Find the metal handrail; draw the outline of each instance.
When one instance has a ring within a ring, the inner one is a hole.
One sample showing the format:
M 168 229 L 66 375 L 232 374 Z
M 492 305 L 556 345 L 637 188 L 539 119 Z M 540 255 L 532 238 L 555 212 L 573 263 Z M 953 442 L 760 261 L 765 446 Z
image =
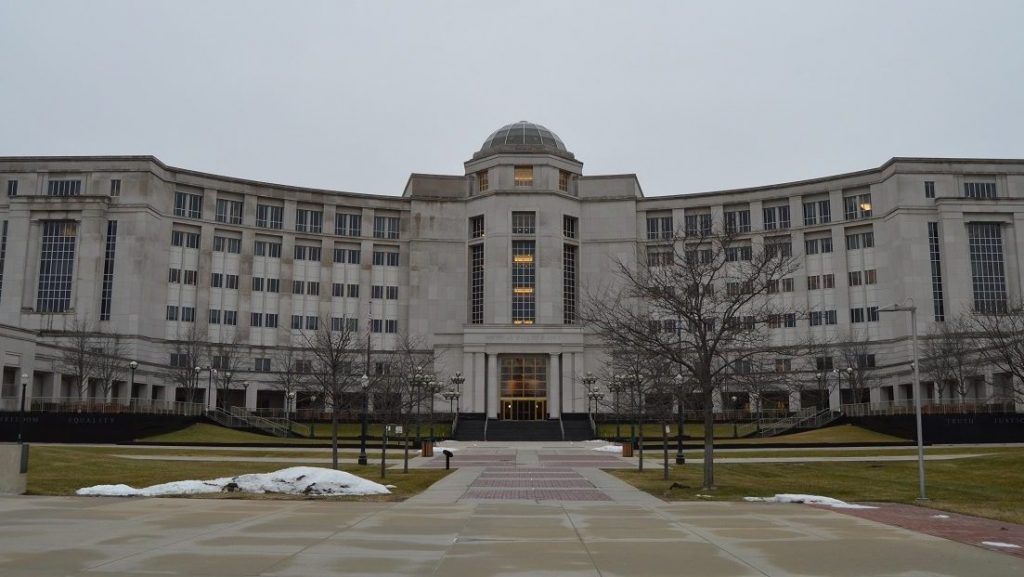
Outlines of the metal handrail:
M 187 416 L 202 416 L 206 411 L 206 406 L 202 403 L 142 399 L 118 400 L 85 399 L 77 397 L 68 397 L 54 398 L 35 398 L 27 399 L 26 409 L 33 412 L 64 413 L 97 413 L 120 414 L 167 414 Z M 20 410 L 20 401 L 14 398 L 15 404 L 11 409 L 7 409 L 7 403 L 0 404 L 0 408 L 4 410 Z

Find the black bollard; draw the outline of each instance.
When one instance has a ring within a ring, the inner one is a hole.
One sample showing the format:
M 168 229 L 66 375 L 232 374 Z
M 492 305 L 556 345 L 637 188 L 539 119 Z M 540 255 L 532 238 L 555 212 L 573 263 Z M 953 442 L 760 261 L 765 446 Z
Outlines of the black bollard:
M 446 458 L 446 470 L 450 470 L 450 461 L 453 455 L 454 454 L 450 451 L 444 448 L 443 453 Z

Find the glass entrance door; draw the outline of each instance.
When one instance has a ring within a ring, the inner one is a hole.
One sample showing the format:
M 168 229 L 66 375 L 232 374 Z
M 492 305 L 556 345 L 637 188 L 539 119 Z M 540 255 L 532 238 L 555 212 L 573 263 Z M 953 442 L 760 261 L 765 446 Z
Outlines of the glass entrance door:
M 546 399 L 525 398 L 526 399 L 504 398 L 501 401 L 502 410 L 501 415 L 502 420 L 543 420 L 547 418 L 547 403 Z
M 502 355 L 500 359 L 501 375 L 500 406 L 499 417 L 504 420 L 547 420 L 547 383 L 548 355 Z

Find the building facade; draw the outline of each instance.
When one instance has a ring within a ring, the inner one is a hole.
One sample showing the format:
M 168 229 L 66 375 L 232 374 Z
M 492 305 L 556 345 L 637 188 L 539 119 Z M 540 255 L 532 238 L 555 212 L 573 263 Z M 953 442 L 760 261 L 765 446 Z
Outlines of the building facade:
M 302 333 L 326 323 L 369 334 L 374 350 L 394 348 L 400 335 L 412 335 L 439 355 L 439 376 L 462 372 L 461 411 L 508 419 L 540 419 L 588 411 L 582 375 L 599 370 L 604 358 L 598 339 L 579 323 L 576 314 L 588 287 L 616 282 L 611 263 L 653 257 L 673 235 L 723 223 L 751 243 L 788 243 L 803 265 L 779 295 L 807 314 L 781 321 L 771 337 L 784 345 L 816 334 L 825 341 L 863 340 L 870 351 L 861 361 L 883 369 L 865 398 L 844 397 L 841 381 L 829 402 L 902 400 L 911 397 L 909 318 L 878 313 L 879 306 L 914 300 L 920 335 L 957 312 L 1020 300 L 1024 271 L 1019 260 L 1024 234 L 1024 160 L 895 158 L 875 169 L 784 184 L 706 193 L 645 197 L 636 175 L 584 175 L 583 166 L 551 130 L 521 121 L 498 129 L 466 163 L 464 175 L 411 175 L 401 195 L 385 196 L 291 187 L 201 173 L 167 166 L 154 157 L 0 157 L 0 227 L 0 348 L 5 408 L 17 401 L 22 374 L 28 375 L 27 395 L 34 399 L 62 399 L 80 394 L 61 370 L 54 334 L 86 320 L 119 337 L 139 369 L 111 392 L 114 401 L 181 399 L 166 373 L 176 361 L 171 343 L 192 327 L 208 332 L 211 341 L 239 343 L 246 357 L 235 375 L 237 403 L 251 407 L 281 407 L 286 400 L 270 383 L 281 349 L 302 344 Z M 985 373 L 970 396 L 988 400 L 1009 393 L 1005 377 Z M 772 396 L 773 407 L 793 411 L 808 401 L 797 390 Z M 823 361 L 818 368 L 826 373 L 841 368 L 838 360 Z M 766 405 L 765 399 L 745 397 L 747 405 Z

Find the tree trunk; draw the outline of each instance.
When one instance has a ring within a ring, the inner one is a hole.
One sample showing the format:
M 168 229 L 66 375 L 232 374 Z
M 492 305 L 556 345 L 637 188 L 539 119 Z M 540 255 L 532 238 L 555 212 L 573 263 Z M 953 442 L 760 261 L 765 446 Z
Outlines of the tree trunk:
M 337 405 L 332 406 L 332 466 L 336 471 L 338 468 L 338 428 Z
M 638 413 L 638 454 L 638 470 L 643 473 L 644 467 L 644 442 L 643 413 L 642 409 Z
M 663 480 L 669 480 L 669 468 L 668 445 L 668 426 L 667 422 L 663 422 L 662 425 L 663 457 L 664 461 L 663 470 Z
M 387 434 L 387 425 L 385 420 L 384 427 L 384 431 L 381 438 L 381 478 L 384 479 L 386 475 L 386 452 L 388 439 Z
M 703 489 L 712 491 L 715 487 L 714 478 L 713 446 L 714 442 L 714 411 L 713 400 L 714 392 L 710 385 L 705 385 L 704 396 L 704 444 Z
M 408 427 L 405 428 L 404 443 L 404 452 L 403 473 L 408 473 L 409 451 L 409 434 Z

